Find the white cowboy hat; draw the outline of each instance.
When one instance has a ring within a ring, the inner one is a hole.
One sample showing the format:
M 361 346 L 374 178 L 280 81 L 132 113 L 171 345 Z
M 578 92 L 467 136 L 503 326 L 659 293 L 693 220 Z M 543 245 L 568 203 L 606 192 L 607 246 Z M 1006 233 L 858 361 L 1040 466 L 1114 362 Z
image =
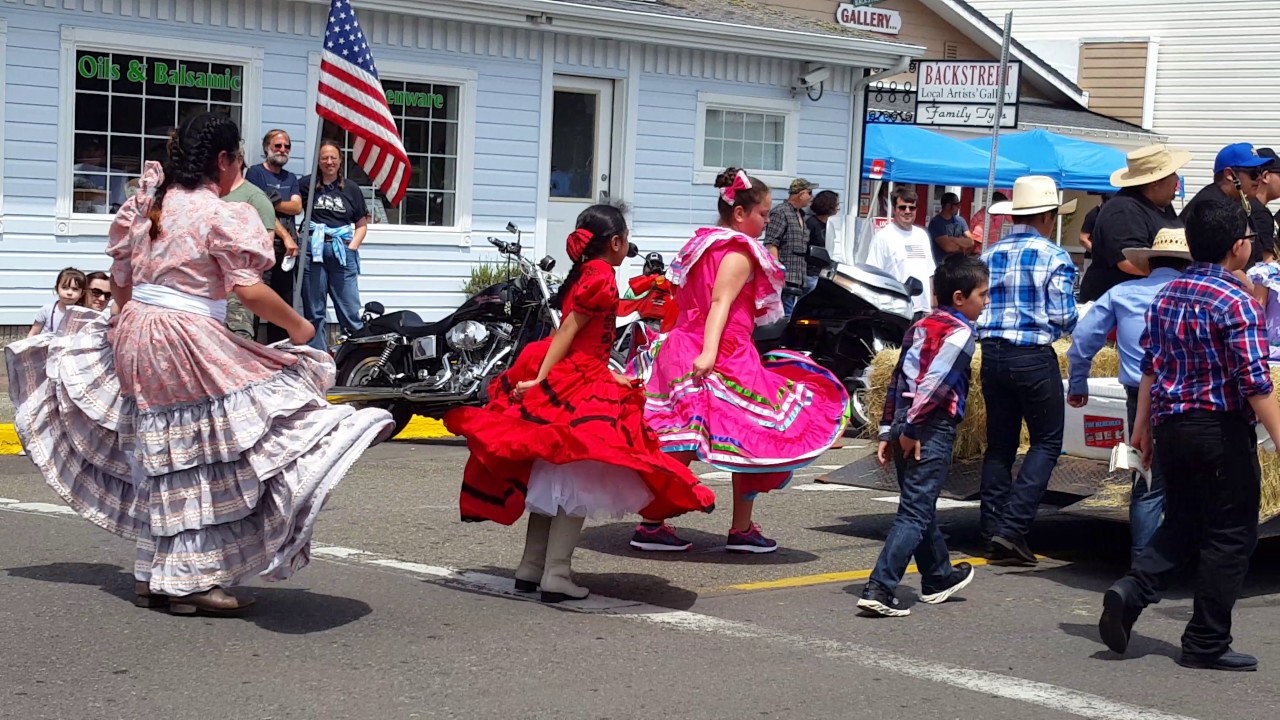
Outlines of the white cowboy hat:
M 1075 211 L 1077 203 L 1074 199 L 1064 204 L 1059 204 L 1058 189 L 1053 179 L 1047 176 L 1032 175 L 1018 178 L 1013 187 L 1012 200 L 994 203 L 989 209 L 990 215 L 1008 215 L 1019 216 L 1034 215 L 1052 210 L 1066 215 Z
M 1158 231 L 1151 248 L 1123 248 L 1124 257 L 1137 268 L 1146 273 L 1150 273 L 1149 260 L 1156 257 L 1166 257 L 1182 259 L 1190 261 L 1192 259 L 1184 228 L 1165 228 Z
M 1110 179 L 1111 184 L 1119 188 L 1145 185 L 1162 179 L 1174 174 L 1192 159 L 1192 154 L 1183 150 L 1172 150 L 1161 144 L 1154 144 L 1129 152 L 1126 158 L 1127 166 L 1114 172 Z

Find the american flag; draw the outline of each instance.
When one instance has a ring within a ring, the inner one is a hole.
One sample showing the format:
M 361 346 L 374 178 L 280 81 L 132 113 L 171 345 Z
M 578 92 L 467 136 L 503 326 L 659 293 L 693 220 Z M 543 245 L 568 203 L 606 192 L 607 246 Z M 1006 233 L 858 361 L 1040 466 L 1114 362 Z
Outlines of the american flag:
M 409 161 L 399 133 L 390 112 L 367 41 L 357 21 L 355 10 L 348 0 L 332 0 L 324 42 L 317 100 L 317 111 L 320 116 L 337 124 L 354 136 L 353 150 L 358 163 L 393 205 L 398 205 L 405 193 L 410 171 Z

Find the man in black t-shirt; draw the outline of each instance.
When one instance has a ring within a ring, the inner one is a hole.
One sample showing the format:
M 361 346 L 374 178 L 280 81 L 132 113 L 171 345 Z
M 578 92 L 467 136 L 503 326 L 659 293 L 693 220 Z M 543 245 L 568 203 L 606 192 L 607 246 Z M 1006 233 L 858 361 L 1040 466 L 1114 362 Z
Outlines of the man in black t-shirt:
M 1121 190 L 1099 210 L 1091 235 L 1092 261 L 1082 280 L 1079 296 L 1079 302 L 1091 302 L 1119 283 L 1146 275 L 1124 257 L 1125 248 L 1150 248 L 1160 229 L 1182 227 L 1182 223 L 1171 206 L 1179 184 L 1177 172 L 1191 160 L 1191 154 L 1181 150 L 1172 150 L 1162 145 L 1152 145 L 1128 153 L 1126 166 L 1112 174 L 1110 182 Z

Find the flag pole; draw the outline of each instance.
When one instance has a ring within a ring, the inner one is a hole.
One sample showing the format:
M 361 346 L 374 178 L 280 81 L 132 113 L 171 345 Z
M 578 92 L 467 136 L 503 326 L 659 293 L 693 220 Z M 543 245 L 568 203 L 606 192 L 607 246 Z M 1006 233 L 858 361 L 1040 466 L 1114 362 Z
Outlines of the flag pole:
M 313 154 L 311 181 L 311 187 L 307 189 L 307 202 L 299 235 L 299 267 L 295 278 L 294 299 L 294 310 L 306 317 L 303 306 L 303 289 L 308 266 L 311 262 L 310 253 L 310 223 L 316 195 L 315 185 L 319 177 L 319 150 L 323 137 L 324 118 L 317 115 L 317 128 L 313 144 L 310 149 Z M 323 331 L 324 323 L 318 332 Z
M 997 167 L 997 154 L 1004 107 L 1004 101 L 1008 79 L 1008 72 L 1011 38 L 1012 12 L 1007 12 L 1005 18 L 999 73 L 1000 87 L 994 116 L 990 154 L 989 175 L 986 190 L 986 202 L 989 209 L 994 190 Z M 989 210 L 984 215 L 982 239 L 987 248 L 991 246 L 990 232 L 991 220 L 991 214 Z

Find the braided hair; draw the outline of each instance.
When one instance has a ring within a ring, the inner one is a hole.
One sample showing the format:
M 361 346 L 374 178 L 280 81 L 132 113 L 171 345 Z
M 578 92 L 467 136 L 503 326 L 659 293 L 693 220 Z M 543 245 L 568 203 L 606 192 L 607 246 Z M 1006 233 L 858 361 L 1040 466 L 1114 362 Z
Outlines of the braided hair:
M 149 215 L 151 222 L 150 234 L 153 239 L 158 236 L 163 199 L 169 187 L 176 184 L 192 191 L 205 182 L 216 182 L 218 178 L 218 158 L 224 152 L 233 158 L 241 152 L 241 136 L 238 126 L 229 116 L 220 113 L 206 112 L 191 117 L 179 127 L 170 131 L 166 150 L 168 158 L 164 166 L 164 179 L 156 190 L 155 198 Z
M 597 204 L 588 207 L 580 213 L 575 224 L 576 230 L 584 230 L 590 233 L 591 237 L 580 257 L 573 265 L 552 301 L 552 308 L 561 309 L 565 298 L 581 277 L 583 264 L 600 256 L 607 250 L 610 240 L 616 236 L 626 236 L 628 231 L 623 211 L 618 207 L 607 204 Z

